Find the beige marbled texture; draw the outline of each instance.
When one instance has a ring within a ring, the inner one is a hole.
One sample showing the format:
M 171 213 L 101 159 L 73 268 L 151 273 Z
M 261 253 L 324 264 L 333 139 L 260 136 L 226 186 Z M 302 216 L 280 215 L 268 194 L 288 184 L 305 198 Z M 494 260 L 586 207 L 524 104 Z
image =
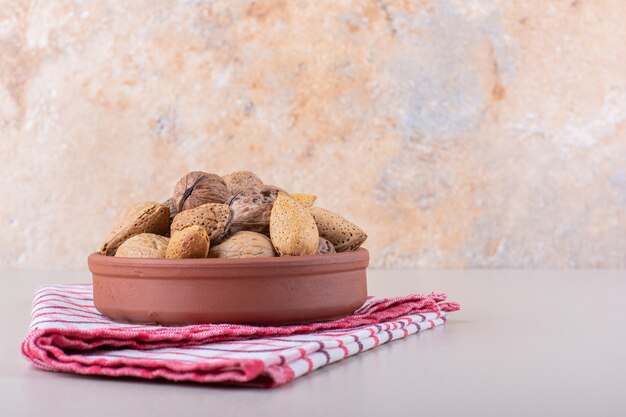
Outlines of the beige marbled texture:
M 626 267 L 626 1 L 500 1 L 496 0 L 368 1 L 5 1 L 0 6 L 0 231 L 0 266 L 14 268 L 86 268 L 86 255 L 97 249 L 122 208 L 136 201 L 168 199 L 177 179 L 189 170 L 199 169 L 222 174 L 241 169 L 253 170 L 264 180 L 295 192 L 317 193 L 319 205 L 341 213 L 366 229 L 374 267 Z

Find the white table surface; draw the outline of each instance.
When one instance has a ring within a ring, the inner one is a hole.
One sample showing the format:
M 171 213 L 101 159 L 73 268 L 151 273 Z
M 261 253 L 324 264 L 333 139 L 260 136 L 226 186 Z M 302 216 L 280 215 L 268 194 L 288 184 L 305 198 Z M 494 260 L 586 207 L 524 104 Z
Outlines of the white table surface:
M 390 343 L 314 372 L 282 387 L 270 390 L 79 376 L 41 371 L 32 367 L 20 356 L 19 347 L 27 329 L 32 294 L 37 286 L 48 283 L 89 282 L 89 272 L 0 272 L 0 315 L 2 322 L 0 341 L 0 416 L 174 416 L 391 416 L 446 415 L 467 416 L 626 416 L 626 271 L 377 271 L 369 270 L 370 294 L 389 296 L 417 292 L 446 291 L 452 300 L 462 303 L 462 310 L 452 314 L 444 326 Z

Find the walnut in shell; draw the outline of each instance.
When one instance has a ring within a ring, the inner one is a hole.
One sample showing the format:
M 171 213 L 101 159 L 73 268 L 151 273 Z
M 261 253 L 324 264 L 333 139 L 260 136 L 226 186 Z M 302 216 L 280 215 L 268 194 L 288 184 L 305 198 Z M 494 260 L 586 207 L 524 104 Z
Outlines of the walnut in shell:
M 199 171 L 195 171 L 187 174 L 178 181 L 174 190 L 173 200 L 175 208 L 179 212 L 197 207 L 204 204 L 211 203 L 225 203 L 229 197 L 227 186 L 223 179 L 217 175 Z
M 169 224 L 169 209 L 163 205 L 153 202 L 148 201 L 135 204 L 127 208 L 122 214 L 114 230 L 111 232 L 102 246 L 100 252 L 102 255 L 113 256 L 120 245 L 129 238 L 141 233 L 153 233 L 159 235 L 166 235 Z
M 165 236 L 169 237 L 170 235 L 170 227 L 174 218 L 178 212 L 174 204 L 173 198 L 169 198 L 161 204 L 169 208 L 169 224 L 167 232 Z
M 142 233 L 131 237 L 119 246 L 115 254 L 116 257 L 156 258 L 165 258 L 167 246 L 168 246 L 169 238 L 151 233 Z
M 249 171 L 238 171 L 222 176 L 222 177 L 227 186 L 230 195 L 232 196 L 236 194 L 241 191 L 263 184 L 259 177 L 253 173 Z
M 281 189 L 271 185 L 260 185 L 240 192 L 231 198 L 229 204 L 233 211 L 233 221 L 231 227 L 231 232 L 235 232 L 244 230 L 267 234 L 269 233 L 270 214 L 274 203 Z
M 266 236 L 259 233 L 247 231 L 239 231 L 218 245 L 211 248 L 208 257 L 217 258 L 244 258 L 267 257 L 277 256 L 270 239 Z
M 210 247 L 209 238 L 204 227 L 196 225 L 192 225 L 173 232 L 166 250 L 166 258 L 171 259 L 194 258 L 203 258 L 207 256 Z
M 169 211 L 170 222 L 171 222 L 178 212 L 178 211 L 175 205 L 174 200 L 173 198 L 170 198 L 165 201 L 161 204 L 163 205 L 167 207 L 168 207 Z
M 327 240 L 320 236 L 319 241 L 318 247 L 316 253 L 317 254 L 327 254 L 336 253 L 336 252 L 335 248 L 331 242 Z
M 233 211 L 227 204 L 221 204 L 209 203 L 198 207 L 180 212 L 175 217 L 171 225 L 171 232 L 172 236 L 177 231 L 192 225 L 197 225 L 205 228 L 212 245 L 218 243 L 227 236 L 233 217 Z
M 309 207 L 313 206 L 317 198 L 317 196 L 310 194 L 298 193 L 294 193 L 289 195 L 305 207 Z
M 331 242 L 337 252 L 352 251 L 357 249 L 367 239 L 367 235 L 363 230 L 353 223 L 338 214 L 326 209 L 318 207 L 310 207 L 309 210 L 315 220 L 320 236 Z
M 315 221 L 309 211 L 299 203 L 284 192 L 280 192 L 272 207 L 270 219 L 270 234 L 271 240 L 277 252 L 282 256 L 289 256 L 312 255 L 316 253 L 319 241 L 319 235 Z

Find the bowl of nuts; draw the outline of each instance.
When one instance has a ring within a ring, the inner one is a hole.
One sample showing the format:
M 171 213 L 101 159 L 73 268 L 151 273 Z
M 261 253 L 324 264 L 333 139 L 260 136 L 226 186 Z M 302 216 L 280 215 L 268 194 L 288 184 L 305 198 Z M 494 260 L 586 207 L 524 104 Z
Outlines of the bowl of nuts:
M 338 319 L 350 314 L 363 304 L 367 296 L 366 273 L 370 255 L 361 246 L 367 237 L 363 230 L 339 214 L 315 205 L 315 195 L 288 192 L 278 187 L 265 184 L 252 172 L 242 171 L 222 176 L 194 170 L 176 182 L 172 198 L 160 203 L 149 201 L 137 203 L 125 209 L 99 251 L 88 256 L 88 264 L 93 276 L 94 304 L 101 313 L 115 320 L 134 323 L 156 323 L 164 325 L 181 325 L 205 323 L 242 323 L 260 325 L 279 325 Z

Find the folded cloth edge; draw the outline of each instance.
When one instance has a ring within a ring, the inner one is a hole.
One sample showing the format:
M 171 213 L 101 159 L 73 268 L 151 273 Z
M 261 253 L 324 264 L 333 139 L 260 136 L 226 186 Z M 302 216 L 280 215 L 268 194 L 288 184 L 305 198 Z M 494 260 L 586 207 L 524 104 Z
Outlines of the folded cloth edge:
M 31 330 L 22 345 L 22 354 L 37 367 L 48 370 L 99 375 L 132 376 L 146 378 L 162 377 L 171 380 L 189 380 L 180 369 L 169 373 L 159 364 L 159 369 L 146 371 L 149 364 L 146 360 L 141 360 L 141 368 L 128 367 L 129 361 L 120 361 L 124 366 L 123 370 L 109 368 L 113 364 L 110 360 L 104 367 L 93 361 L 88 367 L 79 369 L 81 365 L 76 363 L 81 351 L 86 352 L 102 348 L 112 348 L 145 350 L 187 347 L 203 344 L 230 341 L 242 341 L 270 336 L 285 336 L 311 333 L 324 330 L 353 329 L 362 326 L 373 325 L 413 314 L 435 313 L 445 321 L 445 312 L 459 310 L 459 303 L 445 302 L 446 294 L 434 293 L 427 296 L 414 294 L 408 296 L 384 299 L 371 298 L 351 316 L 334 321 L 293 326 L 278 326 L 214 325 L 208 324 L 166 327 L 156 326 L 115 327 L 120 323 L 110 322 L 111 326 L 97 329 L 78 329 L 53 327 L 39 328 L 35 319 L 31 324 Z M 225 371 L 224 362 L 219 365 L 219 375 L 204 382 L 244 382 L 253 386 L 253 379 L 270 378 L 262 386 L 274 386 L 293 379 L 293 371 L 286 367 L 266 366 L 253 359 L 234 359 L 230 370 Z M 51 355 L 57 359 L 54 366 L 50 365 Z M 196 364 L 192 367 L 197 371 L 200 367 Z M 210 366 L 199 366 L 210 371 Z M 68 350 L 73 353 L 67 355 Z
M 331 321 L 282 326 L 257 326 L 241 324 L 199 324 L 183 326 L 169 326 L 147 325 L 128 326 L 110 320 L 111 326 L 98 329 L 77 329 L 49 327 L 39 336 L 50 333 L 66 336 L 64 346 L 77 350 L 88 350 L 104 346 L 131 348 L 141 350 L 188 345 L 251 339 L 264 337 L 268 334 L 285 336 L 286 335 L 311 333 L 317 331 L 350 328 L 373 324 L 411 314 L 442 311 L 449 312 L 459 310 L 460 304 L 453 302 L 444 302 L 448 296 L 443 293 L 432 293 L 428 295 L 412 294 L 407 296 L 388 298 L 369 297 L 365 304 L 349 316 Z M 31 323 L 31 331 L 37 328 Z

